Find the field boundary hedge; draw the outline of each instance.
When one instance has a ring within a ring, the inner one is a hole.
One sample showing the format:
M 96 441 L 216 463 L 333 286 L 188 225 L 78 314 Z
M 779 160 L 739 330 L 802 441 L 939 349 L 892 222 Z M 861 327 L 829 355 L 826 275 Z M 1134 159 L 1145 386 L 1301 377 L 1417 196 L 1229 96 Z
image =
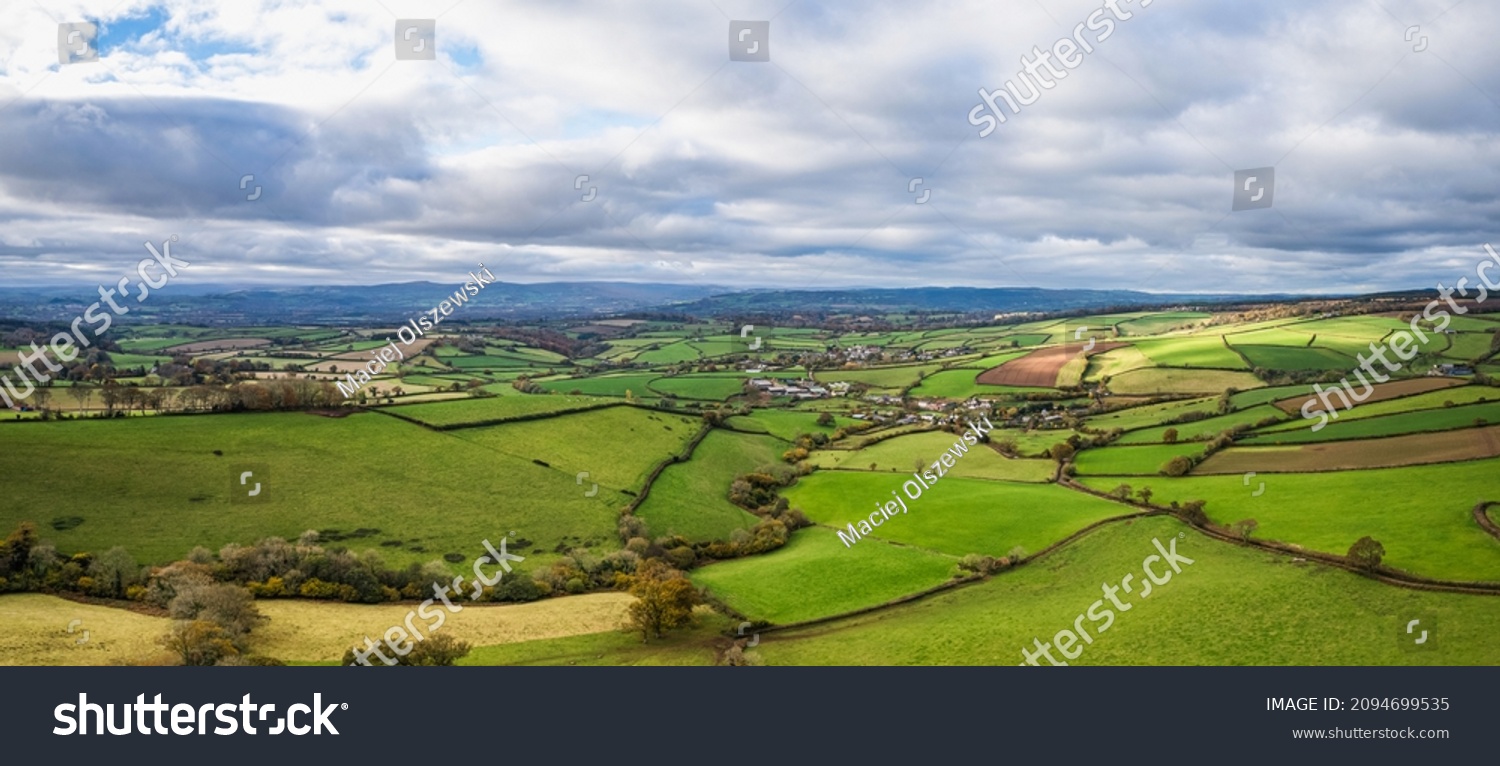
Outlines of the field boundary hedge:
M 1489 517 L 1488 512 L 1489 508 L 1496 506 L 1500 506 L 1500 502 L 1494 501 L 1483 501 L 1476 505 L 1473 510 L 1474 517 L 1479 526 L 1492 536 L 1500 541 L 1500 525 L 1497 525 L 1495 521 Z
M 838 614 L 782 625 L 769 624 L 756 630 L 760 633 L 770 633 L 812 627 L 840 620 L 853 618 L 880 611 L 927 598 L 937 594 L 987 580 L 987 576 L 974 574 L 959 578 L 951 579 L 943 583 L 918 592 L 909 594 L 878 604 Z
M 623 513 L 627 515 L 634 515 L 639 506 L 648 499 L 652 486 L 666 468 L 675 464 L 688 462 L 699 445 L 715 427 L 706 423 L 700 429 L 699 433 L 689 441 L 681 452 L 674 454 L 660 462 L 648 475 L 639 492 L 626 507 Z M 726 429 L 737 433 L 731 429 Z
M 437 432 L 442 432 L 494 426 L 503 424 L 545 419 L 617 407 L 628 407 L 635 406 L 624 402 L 604 402 L 574 409 L 524 414 L 511 417 L 442 425 L 434 425 L 417 419 L 411 416 L 391 411 L 391 407 L 369 407 L 357 408 L 365 411 L 381 413 Z

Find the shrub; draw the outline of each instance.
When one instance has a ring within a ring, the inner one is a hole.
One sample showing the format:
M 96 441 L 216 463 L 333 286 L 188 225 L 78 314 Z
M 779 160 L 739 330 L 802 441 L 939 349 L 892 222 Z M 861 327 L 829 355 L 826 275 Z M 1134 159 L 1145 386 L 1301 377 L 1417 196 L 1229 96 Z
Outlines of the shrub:
M 1380 567 L 1385 553 L 1383 545 L 1369 536 L 1364 536 L 1354 543 L 1348 550 L 1347 559 L 1355 565 L 1368 570 L 1374 570 Z
M 1177 477 L 1184 476 L 1192 470 L 1194 464 L 1192 460 L 1186 456 L 1179 455 L 1174 457 L 1162 466 L 1159 472 L 1163 475 L 1170 477 Z
M 1003 567 L 1001 562 L 993 557 L 976 553 L 971 553 L 963 557 L 958 564 L 960 570 L 982 575 L 989 574 Z

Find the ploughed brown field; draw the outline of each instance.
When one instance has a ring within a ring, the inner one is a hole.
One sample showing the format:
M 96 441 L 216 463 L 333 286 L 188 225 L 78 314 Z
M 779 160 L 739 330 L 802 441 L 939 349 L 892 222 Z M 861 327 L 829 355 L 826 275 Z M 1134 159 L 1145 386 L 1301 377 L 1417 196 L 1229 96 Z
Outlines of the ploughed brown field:
M 1373 393 L 1363 401 L 1355 404 L 1364 404 L 1418 394 L 1465 384 L 1466 380 L 1446 377 L 1422 377 L 1393 381 L 1375 385 Z M 1273 405 L 1289 414 L 1298 414 L 1306 401 L 1319 399 L 1315 394 L 1277 401 Z M 1358 385 L 1358 378 L 1350 378 L 1350 385 L 1358 392 L 1364 392 L 1364 386 Z M 1337 407 L 1342 407 L 1342 402 L 1337 395 L 1329 393 L 1329 400 Z M 1326 392 L 1336 386 L 1340 391 L 1344 391 L 1343 386 L 1338 384 L 1324 384 L 1323 388 Z M 1315 406 L 1321 410 L 1321 403 Z
M 156 353 L 169 356 L 201 354 L 219 351 L 229 351 L 256 348 L 271 345 L 271 340 L 260 338 L 233 338 L 202 341 L 184 344 L 162 349 Z
M 1379 468 L 1480 459 L 1500 455 L 1500 425 L 1449 431 L 1295 446 L 1267 447 L 1233 447 L 1212 455 L 1192 471 L 1193 475 L 1291 472 Z
M 978 384 L 1030 387 L 1055 387 L 1059 373 L 1068 361 L 1082 353 L 1086 344 L 1074 343 L 1039 350 L 1009 361 L 981 373 L 976 379 Z M 1112 343 L 1097 343 L 1086 355 L 1090 356 L 1130 344 Z

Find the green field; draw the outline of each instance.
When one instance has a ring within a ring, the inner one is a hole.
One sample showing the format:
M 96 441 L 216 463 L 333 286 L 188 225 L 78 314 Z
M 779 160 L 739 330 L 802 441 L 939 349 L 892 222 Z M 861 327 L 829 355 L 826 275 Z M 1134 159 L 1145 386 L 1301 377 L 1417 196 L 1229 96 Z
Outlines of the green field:
M 925 467 L 951 447 L 959 437 L 945 432 L 926 432 L 907 435 L 885 440 L 857 451 L 821 450 L 813 453 L 810 462 L 821 467 L 868 470 L 873 463 L 878 473 L 911 473 L 920 459 Z M 1045 482 L 1050 480 L 1056 469 L 1056 464 L 1050 460 L 1032 459 L 1007 459 L 988 447 L 974 447 L 951 470 L 952 476 L 1032 482 Z
M 1118 394 L 1196 394 L 1219 392 L 1232 388 L 1242 390 L 1260 387 L 1265 384 L 1249 373 L 1218 370 L 1196 370 L 1157 368 L 1131 371 L 1112 377 L 1109 389 Z
M 975 380 L 980 370 L 974 369 L 955 369 L 934 373 L 923 379 L 921 383 L 909 392 L 909 396 L 960 400 L 972 397 L 1003 394 L 1016 391 L 1015 387 L 987 385 L 978 384 Z
M 1493 477 L 1500 468 L 1500 458 L 1480 461 L 1396 468 L 1312 474 L 1262 474 L 1248 486 L 1241 476 L 1192 476 L 1174 479 L 1155 477 L 1148 482 L 1156 494 L 1153 504 L 1203 499 L 1210 517 L 1225 524 L 1252 517 L 1260 523 L 1257 536 L 1342 555 L 1363 535 L 1371 535 L 1385 547 L 1387 564 L 1419 574 L 1446 579 L 1500 582 L 1500 543 L 1477 526 L 1469 512 L 1478 499 L 1496 497 Z M 1084 484 L 1106 491 L 1118 483 L 1105 479 L 1085 479 Z M 1267 488 L 1258 498 L 1252 495 L 1262 480 Z
M 650 382 L 649 386 L 651 390 L 659 393 L 672 394 L 683 398 L 721 401 L 733 395 L 740 393 L 743 387 L 744 379 L 735 377 L 674 376 L 658 378 Z
M 888 519 L 876 514 L 883 523 L 874 529 L 872 537 L 957 556 L 973 553 L 1002 556 L 1018 545 L 1028 552 L 1039 551 L 1095 521 L 1132 512 L 1133 508 L 1049 484 L 1025 484 L 962 478 L 949 474 L 914 500 L 902 495 L 908 511 Z M 811 520 L 841 530 L 868 517 L 878 504 L 892 501 L 892 494 L 912 475 L 837 471 L 816 473 L 802 479 L 785 494 L 794 507 L 800 507 Z
M 1297 429 L 1249 436 L 1245 441 L 1252 445 L 1275 444 L 1298 444 L 1366 438 L 1457 429 L 1476 425 L 1476 420 L 1490 425 L 1500 421 L 1500 402 L 1482 403 L 1350 420 L 1330 421 L 1327 426 L 1317 431 L 1311 430 L 1315 422 L 1298 418 L 1303 427 Z
M 1275 346 L 1241 345 L 1236 344 L 1235 349 L 1245 356 L 1253 367 L 1275 370 L 1348 370 L 1357 367 L 1357 362 L 1352 358 L 1336 351 L 1320 348 L 1298 348 Z
M 515 532 L 549 551 L 563 536 L 595 541 L 605 548 L 619 547 L 614 534 L 616 507 L 629 498 L 611 491 L 585 498 L 572 475 L 376 413 L 333 419 L 301 414 L 243 414 L 184 419 L 167 417 L 57 423 L 22 423 L 0 427 L 0 461 L 11 499 L 0 511 L 0 526 L 10 529 L 23 520 L 37 521 L 43 536 L 64 552 L 101 551 L 119 544 L 144 563 L 163 563 L 181 558 L 199 544 L 215 550 L 230 542 L 248 544 L 270 535 L 292 539 L 306 530 L 379 529 L 378 533 L 347 543 L 359 550 L 397 539 L 403 544 L 378 548 L 389 563 L 427 562 L 452 551 L 470 555 L 483 541 Z M 253 469 L 265 484 L 263 502 L 233 505 L 229 498 L 240 471 Z M 70 529 L 52 529 L 54 518 L 80 516 L 85 521 Z M 88 455 L 87 463 L 57 460 L 61 455 Z
M 1165 432 L 1170 429 L 1177 430 L 1177 441 L 1207 440 L 1239 425 L 1252 425 L 1264 419 L 1272 418 L 1283 420 L 1290 417 L 1274 406 L 1265 404 L 1197 421 L 1137 430 L 1126 434 L 1114 444 L 1127 445 L 1163 443 Z
M 1094 639 L 1070 665 L 1492 665 L 1500 662 L 1500 650 L 1492 640 L 1500 625 L 1495 597 L 1422 592 L 1393 588 L 1349 573 L 1290 561 L 1290 557 L 1226 545 L 1190 532 L 1175 520 L 1158 518 L 1115 524 L 1046 559 L 984 582 L 871 615 L 763 637 L 758 653 L 768 665 L 1013 665 L 1023 661 L 1022 648 L 1032 648 L 1034 639 L 1050 642 L 1057 631 L 1074 626 L 1075 618 L 1101 597 L 1101 583 L 1118 583 L 1124 574 L 1140 575 L 1142 558 L 1154 553 L 1153 538 L 1165 543 L 1182 533 L 1177 552 L 1195 560 L 1149 597 L 1124 601 L 1132 610 L 1118 614 L 1107 632 L 1094 631 Z M 1410 652 L 1399 649 L 1395 638 L 1402 620 L 1409 614 L 1434 614 L 1445 632 L 1436 652 Z
M 1122 334 L 1139 336 L 1162 334 L 1196 322 L 1210 318 L 1210 314 L 1198 312 L 1161 312 L 1147 315 L 1119 323 L 1117 327 Z
M 631 407 L 616 407 L 498 426 L 449 431 L 450 436 L 493 452 L 531 461 L 540 459 L 572 481 L 578 473 L 589 472 L 586 481 L 614 490 L 639 490 L 650 471 L 660 462 L 683 449 L 701 427 L 699 419 Z M 569 490 L 576 495 L 582 490 Z
M 696 541 L 727 540 L 734 529 L 744 529 L 754 525 L 760 519 L 728 502 L 729 487 L 736 476 L 776 463 L 785 445 L 770 437 L 738 434 L 717 430 L 708 435 L 699 445 L 688 462 L 668 466 L 656 480 L 646 501 L 637 508 L 636 515 L 646 520 L 652 537 L 679 534 Z
M 662 376 L 652 373 L 650 374 L 617 375 L 583 378 L 567 378 L 544 381 L 539 383 L 543 388 L 561 393 L 570 393 L 577 391 L 583 395 L 624 397 L 629 391 L 636 396 L 648 395 L 651 382 Z
M 851 371 L 846 370 L 832 371 L 818 371 L 815 379 L 823 383 L 840 382 L 863 383 L 873 388 L 884 389 L 899 389 L 916 384 L 921 375 L 936 372 L 941 366 L 934 364 L 926 365 L 885 367 Z
M 797 531 L 785 547 L 761 556 L 718 563 L 693 571 L 692 580 L 752 619 L 784 624 L 840 614 L 857 609 L 873 606 L 944 583 L 956 572 L 956 559 L 935 553 L 869 539 L 847 548 L 830 529 L 811 528 Z
M 852 419 L 835 417 L 833 426 L 821 426 L 817 424 L 819 413 L 776 409 L 760 409 L 747 416 L 739 416 L 729 419 L 730 426 L 738 429 L 761 433 L 768 433 L 782 440 L 789 442 L 804 434 L 821 433 L 830 434 L 837 428 L 859 422 Z
M 1360 404 L 1352 409 L 1340 410 L 1338 420 L 1331 423 L 1340 423 L 1395 414 L 1443 408 L 1450 402 L 1454 405 L 1463 405 L 1486 401 L 1500 401 L 1500 389 L 1476 385 L 1439 390 L 1382 401 Z M 1313 422 L 1299 416 L 1289 422 L 1259 430 L 1258 433 L 1268 433 L 1306 429 Z
M 1112 446 L 1081 451 L 1074 460 L 1079 475 L 1130 476 L 1156 476 L 1163 465 L 1178 455 L 1194 456 L 1202 453 L 1205 447 L 1203 443 L 1180 443 L 1144 446 Z
M 1243 359 L 1224 344 L 1220 335 L 1174 337 L 1169 339 L 1136 341 L 1134 346 L 1160 366 L 1226 369 L 1249 369 Z
M 1128 431 L 1161 424 L 1173 418 L 1190 413 L 1217 413 L 1217 400 L 1210 397 L 1190 400 L 1138 406 L 1089 417 L 1086 422 L 1092 427 L 1103 430 L 1118 428 Z

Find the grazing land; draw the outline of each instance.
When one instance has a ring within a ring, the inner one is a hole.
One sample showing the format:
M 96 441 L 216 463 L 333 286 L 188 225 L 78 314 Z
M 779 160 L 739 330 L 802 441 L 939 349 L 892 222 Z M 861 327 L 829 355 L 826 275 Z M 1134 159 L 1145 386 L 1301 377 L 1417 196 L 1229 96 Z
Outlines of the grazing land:
M 464 575 L 489 542 L 507 539 L 522 558 L 508 576 L 518 590 L 492 589 L 443 629 L 473 646 L 458 664 L 713 665 L 735 644 L 759 664 L 1014 664 L 1033 637 L 1051 635 L 1099 597 L 1099 584 L 1136 569 L 1155 539 L 1174 539 L 1197 562 L 1131 611 L 1074 664 L 1495 664 L 1500 594 L 1500 541 L 1475 520 L 1475 505 L 1500 500 L 1500 404 L 1493 316 L 1468 314 L 1418 352 L 1398 377 L 1315 432 L 1300 411 L 1316 384 L 1330 389 L 1356 366 L 1353 356 L 1410 324 L 1413 308 L 1376 301 L 1266 303 L 1249 308 L 987 316 L 914 312 L 801 314 L 754 320 L 755 346 L 737 322 L 666 314 L 443 326 L 349 398 L 323 395 L 391 337 L 390 327 L 124 325 L 107 357 L 0 419 L 0 473 L 6 477 L 5 534 L 35 525 L 24 567 L 49 573 L 45 589 L 19 570 L 0 584 L 0 656 L 14 664 L 170 663 L 157 642 L 172 624 L 155 598 L 178 567 L 202 567 L 221 583 L 248 591 L 268 622 L 252 631 L 248 652 L 294 664 L 336 664 L 348 646 L 397 622 L 428 592 L 401 578 Z M 616 586 L 649 558 L 677 569 L 706 595 L 691 624 L 648 642 L 620 629 L 633 598 Z M 1397 617 L 1414 609 L 1445 621 L 1441 652 L 1400 652 L 1391 637 Z M 851 540 L 848 532 L 898 496 L 907 508 Z M 1366 536 L 1380 543 L 1380 562 L 1355 564 L 1349 549 Z M 943 477 L 912 496 L 913 477 L 938 461 Z M 754 648 L 736 630 L 748 619 L 764 634 Z M 237 482 L 247 471 L 265 492 L 253 500 Z M 65 629 L 76 618 L 91 634 L 84 644 Z M 248 550 L 277 552 L 243 565 Z

